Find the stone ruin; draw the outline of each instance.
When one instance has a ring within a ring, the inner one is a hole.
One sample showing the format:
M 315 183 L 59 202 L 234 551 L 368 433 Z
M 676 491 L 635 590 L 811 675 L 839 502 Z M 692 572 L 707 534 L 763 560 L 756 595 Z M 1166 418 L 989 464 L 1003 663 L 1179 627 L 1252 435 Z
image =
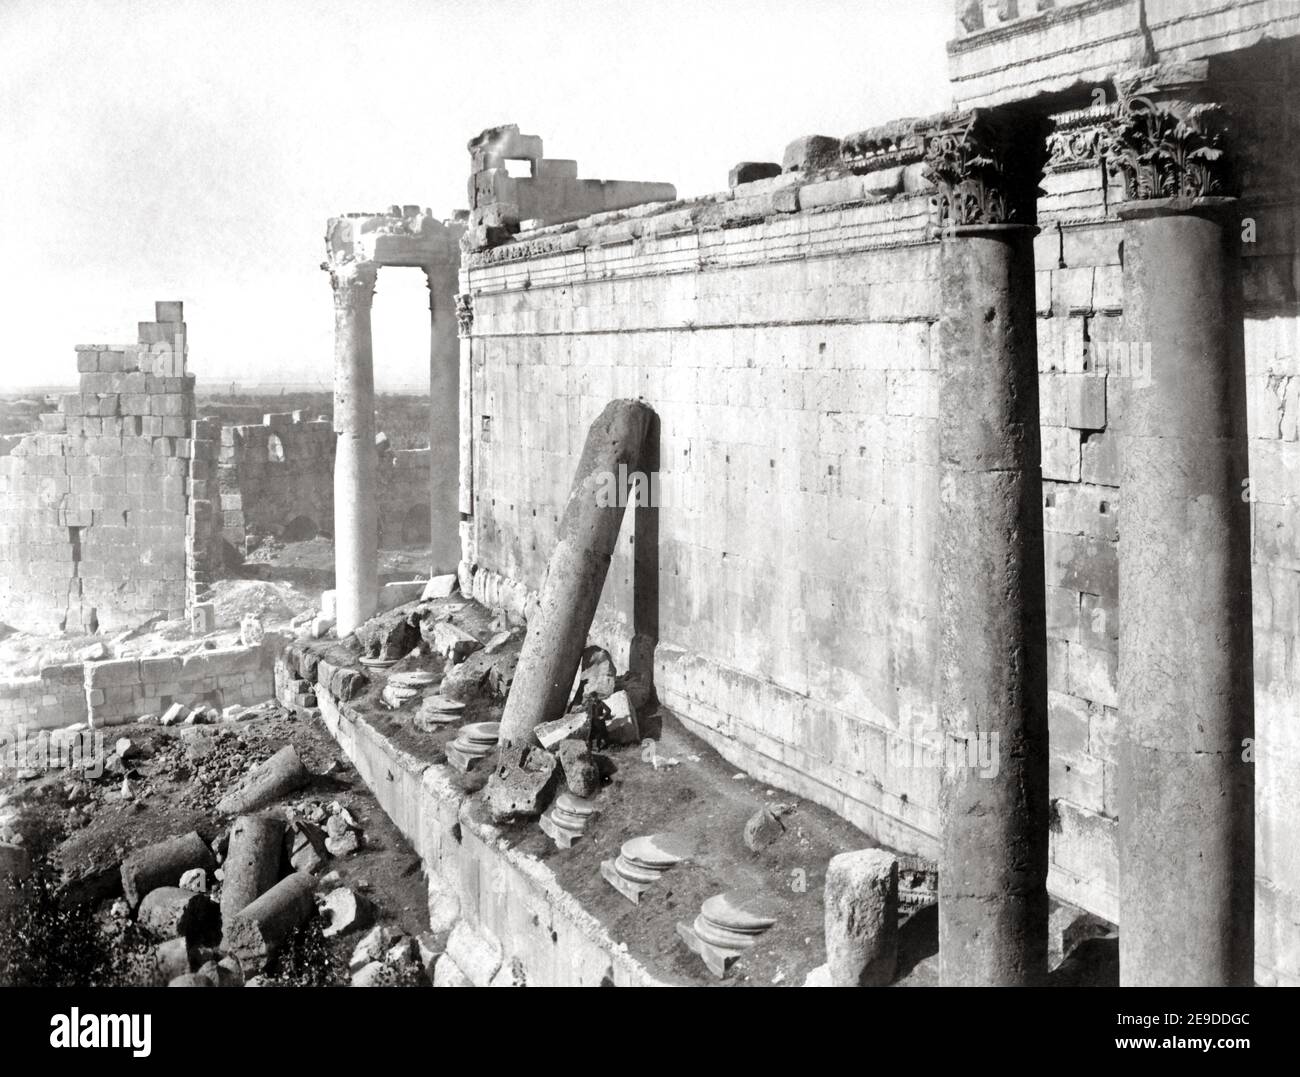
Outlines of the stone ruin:
M 137 342 L 129 345 L 86 345 L 77 347 L 78 392 L 63 396 L 56 411 L 41 415 L 42 433 L 5 438 L 0 446 L 0 497 L 6 507 L 0 527 L 0 621 L 48 631 L 118 631 L 153 617 L 182 619 L 195 594 L 206 589 L 214 569 L 214 515 L 209 482 L 216 453 L 211 426 L 196 422 L 194 376 L 186 372 L 186 330 L 180 302 L 159 302 L 154 322 L 140 322 Z
M 662 500 L 627 513 L 600 573 L 569 564 L 567 602 L 598 601 L 589 637 L 653 680 L 659 701 L 733 763 L 848 817 L 879 842 L 938 862 L 940 961 L 944 983 L 1031 983 L 1045 962 L 1049 892 L 1118 925 L 1124 984 L 1299 983 L 1300 881 L 1286 852 L 1297 804 L 1293 787 L 1297 560 L 1296 242 L 1299 15 L 1267 3 L 960 0 L 949 55 L 956 110 L 838 136 L 804 135 L 769 162 L 742 161 L 722 193 L 679 201 L 668 188 L 620 206 L 581 202 L 574 169 L 548 164 L 535 137 L 495 127 L 471 142 L 471 212 L 459 271 L 461 588 L 553 633 L 540 685 L 560 685 L 588 636 L 577 607 L 548 611 L 573 501 L 586 489 L 581 434 L 612 400 L 640 401 L 655 417 L 637 466 L 660 481 Z M 348 385 L 371 360 L 361 314 L 338 321 Z M 339 573 L 341 634 L 364 621 L 373 586 Z M 996 739 L 999 767 L 972 765 Z M 530 161 L 530 177 L 510 178 L 507 160 Z M 560 717 L 534 698 L 535 720 Z M 508 795 L 531 788 L 522 771 Z
M 1033 985 L 1047 970 L 1051 897 L 1118 926 L 1119 975 L 1124 985 L 1300 985 L 1300 876 L 1293 858 L 1300 574 L 1297 242 L 1300 13 L 1258 0 L 957 0 L 949 59 L 956 109 L 837 136 L 803 135 L 774 160 L 740 162 L 722 192 L 681 201 L 667 184 L 592 184 L 511 126 L 471 140 L 470 213 L 444 222 L 411 205 L 330 220 L 325 265 L 335 292 L 335 638 L 295 641 L 275 660 L 276 695 L 288 705 L 315 710 L 424 858 L 442 984 L 654 982 L 653 974 L 574 903 L 550 867 L 511 848 L 508 827 L 543 815 L 565 858 L 590 838 L 617 794 L 573 786 L 609 740 L 610 720 L 670 715 L 745 773 L 831 811 L 894 852 L 835 856 L 826 872 L 826 967 L 808 982 L 888 983 L 895 974 L 896 909 L 937 902 L 939 980 L 948 985 Z M 381 267 L 422 268 L 431 288 L 431 573 L 427 598 L 376 619 L 378 523 L 370 303 Z M 720 891 L 684 913 L 677 933 L 715 975 L 727 976 L 772 923 L 771 896 Z M 367 708 L 411 708 L 417 661 L 445 658 L 443 682 L 411 715 L 424 733 L 465 718 L 458 704 L 492 696 L 501 722 L 474 721 L 427 760 L 388 737 Z M 660 874 L 688 869 L 661 854 L 663 833 L 625 844 L 618 892 L 638 903 Z M 454 587 L 498 616 L 471 628 Z M 781 830 L 775 810 L 746 827 L 747 843 Z M 660 498 L 630 497 L 636 473 L 659 479 Z M 596 495 L 611 468 L 618 476 L 613 505 Z M 594 651 L 611 664 L 597 692 Z

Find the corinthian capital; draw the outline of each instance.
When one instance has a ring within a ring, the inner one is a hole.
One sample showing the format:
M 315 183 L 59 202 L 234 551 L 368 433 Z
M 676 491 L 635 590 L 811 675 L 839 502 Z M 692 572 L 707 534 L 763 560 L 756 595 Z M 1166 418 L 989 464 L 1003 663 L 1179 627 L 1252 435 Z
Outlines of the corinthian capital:
M 998 110 L 977 109 L 927 120 L 917 128 L 926 139 L 925 176 L 935 185 L 934 220 L 941 233 L 959 227 L 1001 224 L 1034 224 L 1037 194 L 1045 156 L 1046 123 L 1039 117 Z
M 1151 68 L 1125 79 L 1116 79 L 1120 105 L 1107 128 L 1105 147 L 1109 170 L 1121 176 L 1128 200 L 1183 199 L 1235 195 L 1235 185 L 1226 148 L 1227 115 L 1220 103 L 1209 98 L 1206 84 L 1191 77 L 1198 73 Z
M 354 310 L 362 306 L 370 307 L 376 284 L 378 267 L 373 262 L 325 262 L 321 268 L 329 272 L 336 308 Z

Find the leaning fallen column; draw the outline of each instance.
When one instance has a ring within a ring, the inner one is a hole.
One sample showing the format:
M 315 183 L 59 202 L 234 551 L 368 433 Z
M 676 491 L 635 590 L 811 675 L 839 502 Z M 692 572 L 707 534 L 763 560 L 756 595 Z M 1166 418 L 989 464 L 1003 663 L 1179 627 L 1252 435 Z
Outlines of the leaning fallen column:
M 556 719 L 564 712 L 617 541 L 626 502 L 626 476 L 638 466 L 653 412 L 646 404 L 631 400 L 610 401 L 590 428 L 560 525 L 558 542 L 550 560 L 538 607 L 530 622 L 500 726 L 502 746 L 532 744 L 532 728 L 543 722 Z
M 295 871 L 263 894 L 223 925 L 222 949 L 237 958 L 245 971 L 260 970 L 287 940 L 294 930 L 311 916 L 315 909 L 314 897 L 315 879 L 309 875 Z
M 278 879 L 283 852 L 285 822 L 278 815 L 268 814 L 238 817 L 233 825 L 224 870 L 221 899 L 222 921 L 229 920 L 273 886 Z

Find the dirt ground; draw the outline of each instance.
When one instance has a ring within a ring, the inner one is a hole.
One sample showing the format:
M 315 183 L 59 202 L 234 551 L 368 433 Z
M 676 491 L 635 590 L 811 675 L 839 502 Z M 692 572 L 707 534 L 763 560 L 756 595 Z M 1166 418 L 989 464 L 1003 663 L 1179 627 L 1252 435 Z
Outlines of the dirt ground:
M 69 898 L 101 913 L 121 892 L 119 863 L 132 850 L 194 830 L 210 843 L 229 829 L 230 819 L 216 812 L 216 803 L 251 767 L 291 743 L 314 776 L 309 785 L 283 799 L 278 806 L 340 803 L 356 820 L 365 836 L 362 848 L 347 856 L 331 858 L 320 874 L 337 873 L 338 880 L 319 886 L 319 894 L 346 885 L 365 894 L 378 909 L 378 922 L 413 938 L 427 930 L 427 889 L 418 857 L 389 820 L 318 720 L 268 708 L 268 716 L 247 721 L 168 728 L 134 725 L 110 729 L 109 752 L 119 737 L 129 737 L 134 747 L 123 766 L 105 772 L 98 780 L 61 771 L 45 771 L 34 779 L 5 781 L 4 811 L 35 857 L 48 852 L 67 884 Z M 328 941 L 343 983 L 348 959 L 364 931 L 351 931 Z M 122 796 L 124 778 L 131 794 Z

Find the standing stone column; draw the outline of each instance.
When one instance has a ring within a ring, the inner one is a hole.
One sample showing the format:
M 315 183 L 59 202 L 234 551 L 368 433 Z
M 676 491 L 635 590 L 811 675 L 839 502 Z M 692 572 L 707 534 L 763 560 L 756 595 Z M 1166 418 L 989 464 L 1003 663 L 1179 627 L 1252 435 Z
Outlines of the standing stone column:
M 456 573 L 460 558 L 460 500 L 459 496 L 460 474 L 459 456 L 460 444 L 459 389 L 460 351 L 455 299 L 457 287 L 457 265 L 444 263 L 424 267 L 430 295 L 431 329 L 430 379 L 431 521 L 431 576 Z
M 335 587 L 337 594 L 337 632 L 340 637 L 347 635 L 376 611 L 378 583 L 378 555 L 377 456 L 375 442 L 373 360 L 370 316 L 378 268 L 371 262 L 328 264 L 335 300 L 335 367 L 334 428 L 337 435 L 334 477 L 334 503 Z
M 1118 419 L 1123 506 L 1119 546 L 1120 661 L 1118 690 L 1122 737 L 1119 747 L 1120 972 L 1123 985 L 1160 986 L 1250 985 L 1253 977 L 1253 767 L 1242 760 L 1243 739 L 1253 736 L 1253 674 L 1249 507 L 1241 493 L 1248 473 L 1244 354 L 1239 268 L 1240 223 L 1229 190 L 1214 106 L 1196 102 L 1194 86 L 1162 89 L 1144 85 L 1140 97 L 1124 97 L 1108 151 L 1124 179 L 1124 321 L 1129 350 L 1149 348 L 1149 361 L 1118 380 L 1123 388 Z
M 1033 245 L 1036 187 L 1040 172 L 1042 133 L 1039 123 L 981 111 L 952 117 L 927 131 L 927 173 L 937 186 L 941 315 L 937 328 L 939 373 L 940 505 L 938 543 L 940 586 L 939 716 L 945 751 L 940 787 L 939 937 L 941 982 L 947 985 L 1023 985 L 1037 983 L 1047 970 L 1048 754 L 1045 615 Z

